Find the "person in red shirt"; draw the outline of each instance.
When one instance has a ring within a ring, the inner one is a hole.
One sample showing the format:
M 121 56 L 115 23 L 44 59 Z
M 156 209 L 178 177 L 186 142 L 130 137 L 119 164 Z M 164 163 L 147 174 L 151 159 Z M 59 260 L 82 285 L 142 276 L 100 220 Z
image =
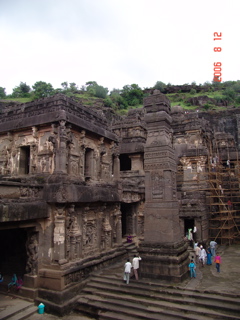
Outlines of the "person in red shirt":
M 217 254 L 214 259 L 214 261 L 216 264 L 217 273 L 218 272 L 220 272 L 220 265 L 222 261 L 221 262 L 221 258 L 219 254 Z

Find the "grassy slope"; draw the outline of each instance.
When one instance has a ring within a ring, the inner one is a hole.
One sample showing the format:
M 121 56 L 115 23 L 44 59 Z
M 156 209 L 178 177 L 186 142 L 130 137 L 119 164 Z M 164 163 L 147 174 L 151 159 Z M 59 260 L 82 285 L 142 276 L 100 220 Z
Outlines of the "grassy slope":
M 195 110 L 200 107 L 198 106 L 191 105 L 188 101 L 190 98 L 202 96 L 206 96 L 214 99 L 218 98 L 219 99 L 223 98 L 223 93 L 222 89 L 217 91 L 199 92 L 200 93 L 191 94 L 190 92 L 182 93 L 182 92 L 167 94 L 165 95 L 169 98 L 172 107 L 178 105 L 187 110 Z M 71 96 L 74 97 L 85 106 L 94 106 L 98 107 L 104 104 L 103 99 L 98 98 L 90 96 L 88 93 L 81 93 L 83 94 L 78 93 Z M 12 101 L 14 102 L 25 103 L 33 101 L 32 97 L 28 98 L 13 98 L 4 100 L 0 100 L 6 103 Z M 128 109 L 115 110 L 118 114 L 123 115 L 127 114 L 128 110 L 130 109 L 143 107 L 143 105 L 138 105 L 136 106 L 129 106 Z M 228 108 L 226 107 L 211 105 L 205 110 L 224 110 Z M 240 107 L 240 105 L 233 103 L 235 107 Z

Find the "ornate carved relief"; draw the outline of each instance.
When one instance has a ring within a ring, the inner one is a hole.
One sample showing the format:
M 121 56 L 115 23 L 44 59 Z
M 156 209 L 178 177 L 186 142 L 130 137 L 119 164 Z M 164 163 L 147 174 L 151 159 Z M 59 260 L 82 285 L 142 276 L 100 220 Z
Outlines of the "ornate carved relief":
M 37 274 L 38 258 L 38 246 L 37 233 L 31 233 L 28 235 L 28 239 L 26 244 L 27 258 L 26 271 L 28 274 L 35 275 Z
M 124 190 L 123 195 L 123 202 L 129 203 L 133 202 L 137 202 L 140 201 L 140 197 L 139 193 L 133 192 L 125 192 Z
M 145 203 L 141 202 L 138 208 L 137 217 L 137 232 L 139 236 L 139 237 L 143 238 L 144 236 L 144 204 Z
M 67 219 L 66 224 L 66 257 L 71 260 L 78 259 L 81 255 L 80 250 L 81 252 L 81 236 L 82 236 L 79 224 L 77 219 L 77 215 L 75 211 L 75 205 L 71 205 L 68 211 Z
M 83 214 L 83 235 L 82 233 L 83 241 L 83 255 L 85 256 L 89 256 L 98 253 L 97 231 L 97 223 L 96 219 L 93 218 L 94 213 L 92 212 L 91 212 L 90 208 L 86 207 Z
M 34 187 L 21 187 L 20 190 L 20 194 L 21 198 L 35 198 L 39 197 L 39 189 Z
M 102 248 L 104 250 L 111 248 L 111 234 L 112 228 L 109 222 L 109 217 L 107 216 L 103 218 L 102 229 L 102 234 L 101 238 Z
M 54 240 L 53 238 L 54 244 L 61 245 L 59 244 L 64 244 L 65 240 L 65 209 L 63 208 L 56 208 L 55 213 L 54 224 L 55 222 L 54 233 Z
M 164 188 L 165 184 L 164 179 L 163 172 L 160 172 L 156 171 L 158 172 L 153 172 L 151 173 L 152 187 L 152 198 L 155 199 L 163 199 L 164 197 Z

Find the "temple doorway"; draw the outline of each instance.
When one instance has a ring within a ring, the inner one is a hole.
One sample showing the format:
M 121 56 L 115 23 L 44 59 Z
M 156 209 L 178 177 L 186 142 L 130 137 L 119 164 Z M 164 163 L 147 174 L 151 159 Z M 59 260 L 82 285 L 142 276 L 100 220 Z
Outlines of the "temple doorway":
M 27 258 L 26 248 L 27 234 L 27 230 L 19 228 L 18 229 L 14 229 L 0 230 L 0 250 L 1 254 L 0 265 L 0 271 L 3 276 L 12 276 L 13 273 L 15 273 L 19 276 L 23 277 L 25 273 Z
M 192 229 L 193 232 L 194 226 L 194 219 L 184 219 L 184 236 L 188 236 L 188 230 L 191 229 Z
M 20 153 L 19 170 L 19 174 L 29 174 L 30 170 L 30 146 L 24 146 L 20 148 Z
M 135 227 L 136 222 L 134 218 L 134 213 L 136 209 L 136 204 L 134 203 L 121 203 L 122 221 L 122 237 L 125 237 L 131 235 L 136 235 L 136 225 Z

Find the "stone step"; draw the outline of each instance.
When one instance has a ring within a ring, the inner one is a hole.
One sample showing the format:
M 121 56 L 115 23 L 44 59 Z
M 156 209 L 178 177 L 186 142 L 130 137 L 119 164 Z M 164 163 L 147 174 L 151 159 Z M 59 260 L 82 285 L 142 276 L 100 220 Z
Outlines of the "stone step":
M 15 304 L 14 299 L 8 303 L 8 307 L 4 308 L 6 307 L 2 306 L 2 311 L 0 311 L 0 319 L 3 320 L 7 319 L 10 320 L 18 320 L 25 319 L 32 314 L 37 311 L 37 307 L 33 305 L 35 304 L 34 303 L 23 300 L 17 299 L 17 303 Z M 9 306 L 10 304 L 10 308 Z
M 177 312 L 179 311 L 185 313 L 189 312 L 198 314 L 204 313 L 211 316 L 214 315 L 218 315 L 222 313 L 227 314 L 227 319 L 230 319 L 230 316 L 232 316 L 232 319 L 236 319 L 236 315 L 239 315 L 239 312 L 237 310 L 235 316 L 232 312 L 232 309 L 229 313 L 229 308 L 218 308 L 217 307 L 215 311 L 211 306 L 207 305 L 208 309 L 206 312 L 206 306 L 204 306 L 204 303 L 198 304 L 196 299 L 184 299 L 176 301 L 172 298 L 168 300 L 166 299 L 161 299 L 161 296 L 151 296 L 151 298 L 147 297 L 140 297 L 135 295 L 132 291 L 128 294 L 119 292 L 117 293 L 113 293 L 108 291 L 103 288 L 101 292 L 100 288 L 98 291 L 89 293 L 92 294 L 97 295 L 109 301 L 111 300 L 112 302 L 116 299 L 115 303 L 119 304 L 119 301 L 124 301 L 127 299 L 128 302 L 146 305 L 150 308 L 168 308 Z M 90 295 L 87 291 L 83 293 Z M 195 312 L 197 307 L 197 313 Z
M 125 319 L 134 320 L 197 320 L 211 320 L 215 319 L 222 320 L 239 320 L 239 317 L 234 317 L 226 315 L 216 312 L 206 313 L 196 312 L 192 313 L 191 311 L 180 312 L 179 310 L 175 310 L 171 308 L 171 306 L 163 304 L 162 306 L 155 306 L 149 305 L 147 300 L 144 304 L 140 301 L 136 301 L 134 303 L 125 298 L 124 300 L 118 299 L 103 298 L 102 296 L 96 295 L 85 295 L 79 298 L 77 308 L 76 306 L 75 311 L 86 312 L 90 315 L 99 319 L 105 320 L 110 319 L 127 320 Z M 87 306 L 88 309 L 83 308 Z M 108 314 L 110 312 L 112 317 Z
M 11 320 L 20 320 L 27 319 L 32 315 L 36 314 L 38 309 L 36 306 L 32 306 L 31 308 L 29 305 L 29 307 L 6 319 Z
M 181 319 L 207 320 L 214 319 L 221 319 L 230 320 L 240 319 L 240 296 L 226 295 L 221 295 L 211 292 L 200 292 L 189 289 L 188 290 L 167 285 L 162 285 L 148 281 L 134 281 L 127 285 L 122 280 L 104 275 L 91 277 L 91 280 L 79 296 L 78 303 L 76 310 L 90 314 L 92 316 L 98 315 L 102 319 L 121 319 L 128 320 L 136 319 L 162 319 L 166 320 Z
M 148 297 L 153 295 L 158 297 L 158 298 L 170 300 L 179 301 L 182 303 L 192 303 L 211 307 L 216 308 L 226 309 L 230 309 L 240 314 L 240 296 L 229 294 L 217 294 L 214 292 L 202 292 L 194 290 L 188 289 L 184 289 L 162 284 L 155 284 L 144 281 L 132 281 L 127 285 L 120 280 L 107 276 L 97 277 L 99 276 L 93 276 L 88 288 L 91 287 L 95 287 L 96 289 L 105 287 L 108 290 L 125 292 L 129 293 L 130 289 L 133 295 L 147 296 Z

